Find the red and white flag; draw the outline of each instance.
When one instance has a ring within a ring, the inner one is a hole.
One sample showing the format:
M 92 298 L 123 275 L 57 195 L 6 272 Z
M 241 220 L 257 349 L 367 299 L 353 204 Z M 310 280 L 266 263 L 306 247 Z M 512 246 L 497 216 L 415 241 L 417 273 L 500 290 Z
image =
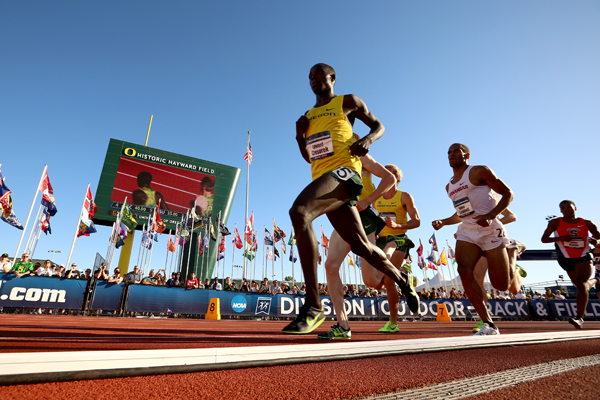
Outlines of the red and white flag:
M 247 162 L 248 166 L 251 164 L 252 160 L 252 151 L 250 141 L 248 141 L 247 150 L 243 158 L 248 161 Z

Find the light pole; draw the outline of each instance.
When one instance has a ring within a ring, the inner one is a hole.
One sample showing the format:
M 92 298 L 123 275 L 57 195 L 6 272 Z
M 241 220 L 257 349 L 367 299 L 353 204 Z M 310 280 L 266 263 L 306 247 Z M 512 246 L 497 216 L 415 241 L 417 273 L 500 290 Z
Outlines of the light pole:
M 62 253 L 61 251 L 57 250 L 49 250 L 48 252 L 54 253 L 53 254 L 51 261 L 52 263 L 54 258 L 54 257 L 56 253 Z

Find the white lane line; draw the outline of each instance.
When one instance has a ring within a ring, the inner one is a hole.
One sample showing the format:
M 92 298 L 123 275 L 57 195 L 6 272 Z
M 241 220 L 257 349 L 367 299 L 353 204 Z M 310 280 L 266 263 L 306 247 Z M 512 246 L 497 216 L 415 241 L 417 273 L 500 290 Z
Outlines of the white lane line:
M 485 346 L 509 346 L 517 344 L 530 344 L 557 341 L 600 338 L 600 330 L 585 330 L 581 331 L 517 334 L 480 337 L 461 337 L 355 342 L 349 341 L 345 342 L 247 347 L 231 347 L 188 349 L 133 350 L 15 353 L 0 354 L 0 379 L 16 375 L 101 370 L 146 369 L 142 374 L 147 374 L 148 368 L 187 366 L 194 365 L 218 369 L 232 363 L 255 362 L 278 362 L 282 364 L 295 360 L 302 362 L 323 358 L 358 357 L 428 352 L 474 348 Z

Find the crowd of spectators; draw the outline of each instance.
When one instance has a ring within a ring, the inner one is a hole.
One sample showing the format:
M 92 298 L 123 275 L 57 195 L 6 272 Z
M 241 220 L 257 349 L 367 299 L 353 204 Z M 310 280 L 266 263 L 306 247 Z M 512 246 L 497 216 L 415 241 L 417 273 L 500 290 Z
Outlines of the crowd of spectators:
M 0 258 L 0 272 L 9 274 L 13 274 L 17 277 L 32 276 L 49 277 L 73 279 L 90 279 L 92 270 L 88 268 L 84 271 L 77 269 L 77 264 L 74 262 L 68 270 L 63 264 L 58 265 L 47 259 L 43 263 L 39 262 L 33 263 L 30 259 L 29 253 L 23 253 L 21 259 L 13 265 L 10 260 L 8 254 L 4 253 Z

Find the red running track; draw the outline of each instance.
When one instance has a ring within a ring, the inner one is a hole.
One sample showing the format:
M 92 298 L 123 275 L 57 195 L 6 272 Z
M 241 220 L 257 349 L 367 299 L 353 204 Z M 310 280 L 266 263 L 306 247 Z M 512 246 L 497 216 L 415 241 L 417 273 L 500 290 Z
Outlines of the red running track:
M 157 398 L 266 399 L 327 399 L 352 398 L 385 393 L 557 360 L 600 353 L 600 339 L 535 345 L 407 355 L 366 359 L 222 371 L 128 378 L 37 384 L 32 385 L 0 387 L 0 399 L 44 399 L 120 398 L 139 399 Z M 219 321 L 176 319 L 148 319 L 93 317 L 0 315 L 0 352 L 7 352 L 187 348 L 322 343 L 313 336 L 288 336 L 278 333 L 286 322 L 225 320 Z M 592 367 L 494 392 L 494 398 L 540 398 L 535 395 L 543 390 L 561 399 L 578 398 L 599 398 L 598 380 L 581 379 L 589 374 L 598 376 L 600 368 Z M 376 334 L 382 322 L 364 322 L 352 322 L 353 340 L 387 340 L 468 335 L 473 323 L 402 322 L 400 334 Z M 533 332 L 560 331 L 573 329 L 567 322 L 498 322 L 502 334 Z M 600 329 L 600 322 L 586 322 L 585 329 Z M 579 381 L 574 389 L 572 379 Z M 328 329 L 325 325 L 319 331 Z

